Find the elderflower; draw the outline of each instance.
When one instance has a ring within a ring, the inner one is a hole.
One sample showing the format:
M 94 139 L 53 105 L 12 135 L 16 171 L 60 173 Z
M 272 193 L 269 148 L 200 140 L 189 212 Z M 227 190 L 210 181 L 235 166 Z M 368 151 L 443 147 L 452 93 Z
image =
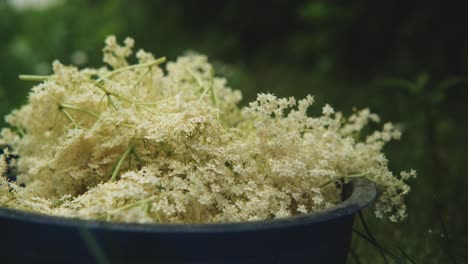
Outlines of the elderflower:
M 241 93 L 228 87 L 225 78 L 217 77 L 206 56 L 190 54 L 167 63 L 165 70 L 160 66 L 165 60 L 142 50 L 136 52 L 137 64 L 130 65 L 127 60 L 133 53 L 134 41 L 128 37 L 121 46 L 113 35 L 106 39 L 103 51 L 103 61 L 112 68 L 84 69 L 64 65 L 57 61 L 53 63 L 54 74 L 48 77 L 22 76 L 26 79 L 44 81 L 31 89 L 28 103 L 5 117 L 11 128 L 4 128 L 0 134 L 0 145 L 10 145 L 20 158 L 14 164 L 18 172 L 16 181 L 9 181 L 4 174 L 7 169 L 6 154 L 0 156 L 0 205 L 59 216 L 122 222 L 199 223 L 249 221 L 283 217 L 321 211 L 341 202 L 341 184 L 334 184 L 360 177 L 374 182 L 381 193 L 376 205 L 377 217 L 389 216 L 391 221 L 399 221 L 406 217 L 404 198 L 410 190 L 406 182 L 416 175 L 416 171 L 402 172 L 396 177 L 388 168 L 382 148 L 388 141 L 400 138 L 400 132 L 390 123 L 384 124 L 382 131 L 375 131 L 360 141 L 358 136 L 369 122 L 379 122 L 379 117 L 368 109 L 357 111 L 347 118 L 328 105 L 324 105 L 321 116 L 308 116 L 307 112 L 315 100 L 310 95 L 303 99 L 279 98 L 272 94 L 261 94 L 246 107 L 240 108 Z
M 0 155 L 0 177 L 1 177 L 5 174 L 7 170 L 7 166 L 6 157 L 5 153 L 4 153 Z

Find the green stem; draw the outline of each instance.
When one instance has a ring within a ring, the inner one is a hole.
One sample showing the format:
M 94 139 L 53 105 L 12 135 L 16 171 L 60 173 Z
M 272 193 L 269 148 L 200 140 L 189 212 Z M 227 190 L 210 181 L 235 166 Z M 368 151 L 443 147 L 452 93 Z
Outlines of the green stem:
M 161 57 L 161 58 L 155 60 L 151 62 L 143 64 L 136 64 L 124 67 L 119 68 L 110 72 L 103 76 L 98 79 L 97 82 L 100 82 L 104 80 L 105 79 L 107 79 L 118 73 L 129 70 L 138 68 L 149 67 L 163 63 L 167 60 L 166 59 L 165 57 Z
M 96 239 L 88 228 L 83 225 L 85 224 L 80 224 L 80 233 L 86 245 L 91 252 L 95 260 L 95 263 L 102 264 L 109 264 L 111 263 L 104 252 Z
M 19 127 L 15 127 L 16 130 L 21 137 L 24 137 L 26 134 L 25 130 L 23 128 Z
M 150 197 L 145 199 L 129 204 L 123 206 L 113 210 L 110 212 L 109 213 L 109 214 L 113 214 L 132 208 L 141 205 L 145 203 L 150 202 L 157 198 L 156 196 L 152 196 Z
M 98 82 L 97 81 L 93 83 L 97 86 L 97 87 L 103 91 L 108 98 L 109 105 L 111 105 L 115 109 L 117 110 L 118 108 L 111 98 L 111 96 L 117 97 L 116 98 L 130 103 L 137 106 L 137 108 L 140 108 L 149 112 L 153 114 L 156 114 L 152 110 L 130 99 L 108 90 L 102 85 Z
M 93 81 L 93 84 L 105 93 L 105 95 L 109 97 L 112 96 L 116 97 L 117 98 L 128 102 L 135 103 L 134 101 L 128 98 L 122 96 L 116 93 L 111 91 L 106 88 L 98 81 Z
M 111 95 L 113 93 L 110 91 L 106 89 L 108 88 L 106 88 L 101 84 L 99 83 L 101 82 L 95 81 L 92 82 L 107 95 Z
M 138 106 L 136 107 L 147 111 L 152 114 L 156 114 L 157 113 L 153 111 L 147 107 L 139 104 L 137 103 L 134 105 Z
M 149 215 L 151 211 L 152 205 L 151 201 L 146 201 L 145 203 L 146 207 L 145 210 L 146 214 L 147 214 Z
M 143 79 L 145 75 L 149 73 L 150 69 L 151 68 L 147 68 L 140 76 L 134 84 L 133 87 L 135 90 L 137 87 Z
M 212 96 L 212 99 L 217 109 L 218 108 L 219 110 L 219 101 L 213 84 L 211 84 L 210 88 Z
M 353 232 L 363 239 L 365 240 L 378 249 L 383 251 L 383 252 L 389 256 L 398 263 L 405 264 L 406 262 L 402 259 L 391 252 L 385 248 L 380 245 L 381 244 L 376 243 L 371 239 L 356 229 L 353 229 Z
M 122 156 L 118 162 L 114 170 L 110 180 L 111 182 L 116 180 L 116 178 L 120 171 L 120 169 L 123 163 L 127 157 L 133 149 L 135 144 L 131 143 L 123 154 Z
M 115 126 L 117 127 L 121 126 L 124 127 L 134 129 L 138 128 L 137 127 L 133 125 L 124 123 L 119 123 Z
M 204 87 L 204 86 L 201 80 L 191 69 L 187 67 L 186 69 L 188 72 L 195 80 L 201 89 L 202 88 Z
M 53 78 L 53 76 L 49 75 L 19 75 L 19 79 L 21 80 L 28 81 L 37 81 L 39 82 L 47 80 Z
M 132 152 L 131 152 L 135 158 L 140 164 L 141 165 L 145 163 L 145 162 L 141 156 L 135 148 L 133 148 Z
M 62 108 L 59 108 L 59 111 L 61 111 L 70 123 L 71 122 L 76 128 L 80 127 L 76 122 L 66 110 Z
M 159 105 L 163 103 L 169 102 L 171 100 L 175 99 L 175 96 L 171 96 L 173 97 L 169 97 L 165 99 L 160 100 L 156 102 L 146 103 L 138 103 L 138 105 L 149 106 L 155 106 Z
M 208 87 L 204 89 L 201 95 L 200 94 L 199 102 L 201 102 L 206 94 L 210 89 L 209 87 Z
M 375 238 L 370 231 L 370 230 L 367 225 L 367 224 L 364 219 L 362 212 L 363 211 L 359 211 L 358 214 L 361 221 L 361 223 L 365 230 L 369 238 L 376 244 L 378 244 L 377 240 Z M 390 264 L 389 263 L 382 249 L 380 248 L 379 247 L 379 251 L 386 264 Z
M 145 211 L 148 215 L 149 214 L 151 209 L 151 202 L 157 198 L 156 196 L 151 196 L 151 197 L 132 203 L 123 206 L 110 211 L 106 213 L 101 214 L 96 217 L 99 219 L 104 219 L 107 221 L 111 221 L 111 217 L 112 215 L 131 208 L 141 205 L 146 205 Z M 158 214 L 156 218 L 160 219 Z
M 115 104 L 112 99 L 110 94 L 106 94 L 108 102 L 108 107 L 112 106 L 114 109 L 114 110 L 118 110 L 117 106 Z
M 116 74 L 124 71 L 138 68 L 149 67 L 156 65 L 162 64 L 166 61 L 166 57 L 161 57 L 151 62 L 143 64 L 136 64 L 116 69 L 116 70 L 112 71 L 98 79 L 97 82 L 99 82 Z M 25 74 L 23 75 L 19 75 L 19 79 L 21 80 L 28 81 L 44 81 L 55 77 L 52 75 L 29 75 Z
M 77 111 L 88 114 L 94 117 L 99 118 L 99 116 L 98 114 L 88 110 L 84 109 L 78 108 L 74 106 L 66 104 L 60 104 L 60 106 L 59 107 L 72 110 Z
M 192 76 L 203 91 L 201 95 L 199 100 L 201 101 L 207 92 L 210 91 L 211 93 L 211 98 L 215 107 L 219 109 L 219 101 L 216 92 L 214 88 L 213 81 L 211 82 L 209 86 L 203 89 L 204 86 L 198 75 L 195 74 L 191 69 L 187 68 L 187 70 L 191 76 Z M 219 119 L 219 114 L 217 116 Z

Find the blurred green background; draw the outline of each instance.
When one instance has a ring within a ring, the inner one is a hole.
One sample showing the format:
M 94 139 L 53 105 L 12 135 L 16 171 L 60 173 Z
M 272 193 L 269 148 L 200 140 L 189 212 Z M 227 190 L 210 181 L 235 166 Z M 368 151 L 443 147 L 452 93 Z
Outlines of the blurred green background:
M 25 102 L 32 84 L 18 80 L 18 74 L 49 74 L 54 59 L 84 67 L 101 65 L 101 49 L 106 35 L 115 34 L 120 40 L 129 35 L 136 40 L 137 46 L 172 60 L 182 53 L 191 50 L 208 55 L 217 68 L 217 74 L 227 76 L 231 87 L 242 90 L 245 103 L 255 99 L 257 93 L 270 91 L 280 96 L 296 96 L 315 95 L 318 109 L 325 103 L 329 103 L 339 110 L 349 114 L 353 107 L 362 108 L 368 106 L 385 120 L 396 122 L 404 132 L 402 141 L 393 143 L 386 148 L 393 170 L 397 171 L 415 168 L 420 176 L 411 182 L 412 192 L 408 200 L 409 218 L 403 223 L 395 224 L 375 219 L 369 209 L 365 215 L 371 230 L 382 245 L 400 255 L 399 248 L 403 250 L 417 263 L 468 263 L 468 194 L 468 182 L 465 172 L 468 126 L 468 66 L 467 1 L 374 1 L 370 0 L 348 1 L 333 0 L 247 1 L 213 1 L 35 0 L 0 0 L 0 116 L 4 115 Z M 358 237 L 354 237 L 352 248 L 362 263 L 385 263 L 378 251 Z M 357 259 L 350 258 L 349 263 L 355 263 Z M 363 229 L 357 222 L 356 228 Z

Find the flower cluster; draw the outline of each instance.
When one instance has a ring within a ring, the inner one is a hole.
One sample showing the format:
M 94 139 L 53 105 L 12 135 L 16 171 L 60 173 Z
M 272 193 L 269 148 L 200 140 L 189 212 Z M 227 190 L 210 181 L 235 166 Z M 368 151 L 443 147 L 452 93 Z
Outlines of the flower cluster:
M 132 53 L 134 41 L 127 37 L 124 46 L 119 45 L 114 37 L 109 37 L 103 50 L 105 63 L 109 66 L 98 69 L 79 69 L 54 62 L 52 76 L 23 76 L 24 79 L 44 81 L 30 91 L 28 103 L 5 118 L 12 127 L 1 130 L 0 144 L 9 144 L 20 157 L 13 165 L 18 169 L 17 181 L 13 182 L 0 176 L 0 203 L 4 206 L 61 216 L 127 222 L 196 223 L 249 221 L 275 218 L 320 211 L 341 202 L 341 183 L 359 177 L 374 181 L 381 193 L 376 205 L 376 216 L 389 215 L 391 220 L 398 221 L 406 216 L 403 198 L 410 191 L 406 182 L 415 172 L 402 172 L 398 177 L 389 171 L 382 147 L 390 140 L 400 138 L 400 132 L 387 122 L 382 129 L 360 140 L 363 128 L 370 122 L 379 122 L 379 117 L 366 109 L 356 112 L 347 118 L 328 105 L 322 108 L 322 116 L 312 117 L 306 113 L 314 101 L 312 95 L 298 101 L 294 98 L 278 98 L 271 94 L 259 94 L 257 99 L 244 108 L 240 108 L 241 93 L 226 86 L 226 80 L 217 76 L 205 56 L 191 54 L 167 63 L 165 71 L 159 66 L 166 60 L 141 50 L 136 53 L 138 64 L 129 65 L 127 59 Z M 0 158 L 0 174 L 6 170 L 7 165 L 3 154 Z
M 6 203 L 7 199 L 6 194 L 9 190 L 9 184 L 4 175 L 6 174 L 7 168 L 6 156 L 5 154 L 1 154 L 0 157 L 0 193 L 2 194 L 0 197 L 0 204 L 2 204 Z

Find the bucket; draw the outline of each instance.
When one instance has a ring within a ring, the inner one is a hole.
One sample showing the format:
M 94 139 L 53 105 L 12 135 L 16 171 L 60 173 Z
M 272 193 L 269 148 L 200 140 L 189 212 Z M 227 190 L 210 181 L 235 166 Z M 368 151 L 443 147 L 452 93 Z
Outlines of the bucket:
M 345 263 L 350 246 L 354 216 L 360 210 L 372 202 L 376 195 L 376 190 L 373 184 L 364 180 L 355 180 L 344 187 L 344 202 L 321 212 L 270 220 L 235 223 L 205 224 L 134 224 L 114 223 L 56 217 L 4 208 L 0 208 L 0 263 L 62 263 L 66 264 L 79 263 L 99 263 L 134 264 L 139 263 L 174 264 L 260 264 Z

